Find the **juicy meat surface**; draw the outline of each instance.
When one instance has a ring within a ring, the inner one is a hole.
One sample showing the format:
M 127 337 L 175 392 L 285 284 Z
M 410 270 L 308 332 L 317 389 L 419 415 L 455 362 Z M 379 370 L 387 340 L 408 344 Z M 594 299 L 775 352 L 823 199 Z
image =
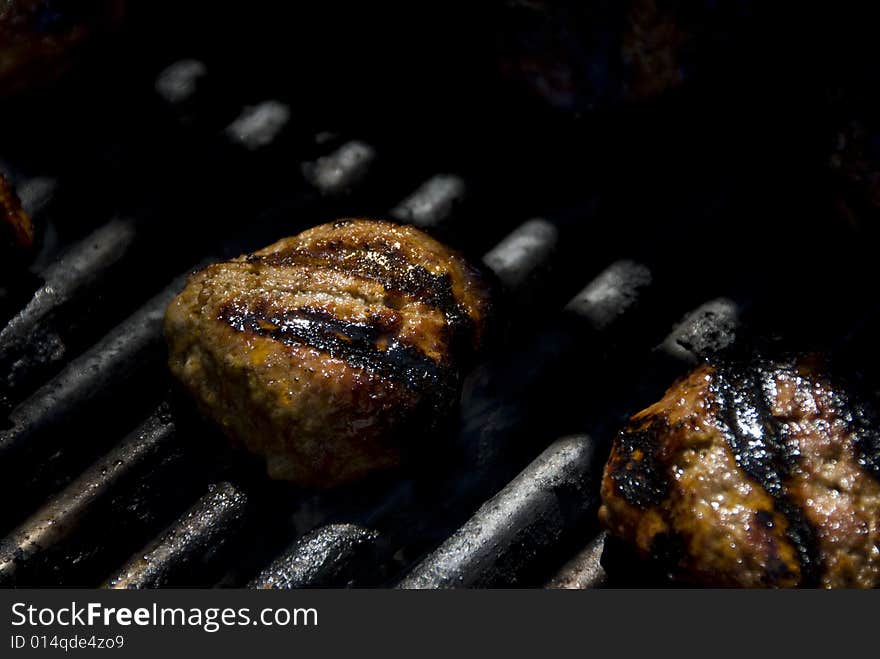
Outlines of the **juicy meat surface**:
M 812 356 L 782 361 L 703 365 L 672 386 L 661 400 L 632 417 L 616 439 L 603 477 L 600 518 L 609 530 L 658 564 L 677 580 L 695 584 L 742 587 L 874 587 L 880 584 L 880 438 L 874 412 L 850 396 L 841 384 L 827 376 L 818 359 Z
M 210 266 L 192 276 L 184 290 L 168 307 L 165 323 L 172 372 L 194 396 L 205 415 L 217 422 L 232 440 L 265 459 L 270 477 L 322 489 L 354 481 L 372 472 L 398 466 L 407 452 L 417 450 L 458 401 L 460 368 L 484 340 L 490 293 L 484 278 L 460 256 L 418 230 L 386 222 L 358 219 L 321 225 L 246 256 Z

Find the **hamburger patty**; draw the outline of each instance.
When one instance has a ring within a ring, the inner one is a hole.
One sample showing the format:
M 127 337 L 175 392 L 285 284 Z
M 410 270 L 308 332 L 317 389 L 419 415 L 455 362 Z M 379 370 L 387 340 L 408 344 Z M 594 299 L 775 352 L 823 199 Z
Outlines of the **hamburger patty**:
M 804 356 L 781 361 L 760 361 L 702 365 L 671 387 L 660 401 L 633 416 L 616 439 L 604 473 L 600 518 L 610 531 L 636 548 L 640 554 L 660 563 L 674 579 L 703 585 L 752 587 L 769 586 L 873 587 L 880 584 L 880 438 L 875 411 L 853 398 L 844 385 L 827 375 L 818 357 Z
M 270 476 L 317 488 L 327 488 L 353 481 L 374 471 L 399 466 L 405 453 L 421 448 L 458 400 L 460 370 L 483 341 L 489 307 L 489 288 L 478 272 L 452 251 L 414 228 L 357 218 L 320 226 L 246 256 L 210 266 L 192 276 L 183 292 L 168 307 L 165 325 L 172 371 L 196 399 L 204 413 L 218 424 L 233 441 L 264 457 Z

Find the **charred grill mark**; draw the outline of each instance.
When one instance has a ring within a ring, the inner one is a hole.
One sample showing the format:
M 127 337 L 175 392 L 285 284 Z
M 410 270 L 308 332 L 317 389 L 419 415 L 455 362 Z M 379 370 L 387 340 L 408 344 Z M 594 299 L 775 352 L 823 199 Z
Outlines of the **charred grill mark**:
M 671 531 L 670 532 L 658 533 L 651 538 L 650 551 L 651 556 L 663 570 L 674 572 L 678 569 L 678 566 L 687 558 L 687 544 L 684 538 L 678 533 Z
M 283 251 L 268 255 L 249 255 L 247 262 L 275 266 L 305 266 L 331 269 L 373 281 L 383 285 L 391 307 L 400 306 L 408 297 L 438 310 L 443 314 L 450 334 L 450 349 L 453 356 L 465 351 L 476 333 L 475 323 L 465 307 L 454 297 L 452 277 L 449 272 L 432 273 L 423 266 L 408 261 L 400 251 L 384 241 L 369 242 L 363 245 L 347 244 L 342 239 L 329 241 L 320 247 L 302 248 Z
M 765 585 L 771 586 L 775 584 L 787 583 L 797 576 L 792 570 L 790 565 L 783 559 L 779 552 L 780 548 L 773 534 L 773 530 L 775 525 L 773 511 L 760 509 L 755 511 L 752 524 L 752 538 L 763 553 L 766 561 L 764 569 Z
M 452 278 L 449 272 L 432 273 L 420 265 L 411 263 L 397 250 L 382 242 L 356 246 L 333 240 L 321 248 L 303 248 L 266 255 L 251 254 L 246 258 L 247 262 L 273 266 L 307 266 L 332 269 L 374 281 L 382 285 L 390 296 L 408 296 L 442 312 L 456 339 L 468 336 L 473 332 L 473 321 L 455 296 L 452 287 Z
M 878 430 L 878 420 L 861 405 L 853 411 L 854 439 L 854 448 L 856 460 L 861 468 L 874 479 L 880 481 L 880 430 Z
M 286 266 L 303 265 L 331 268 L 375 281 L 383 285 L 387 290 L 412 295 L 425 303 L 445 311 L 455 304 L 451 283 L 451 278 L 448 272 L 433 274 L 420 265 L 409 262 L 396 250 L 385 244 L 368 244 L 361 246 L 347 245 L 337 241 L 331 241 L 323 248 L 302 248 L 265 255 L 250 255 L 246 260 L 273 266 Z
M 648 428 L 636 430 L 625 430 L 619 434 L 617 446 L 621 459 L 610 474 L 617 490 L 626 502 L 633 506 L 643 509 L 653 505 L 660 505 L 668 495 L 671 485 L 666 465 L 656 455 L 655 437 L 661 436 L 665 429 L 665 421 L 654 420 Z
M 414 347 L 399 342 L 394 336 L 400 319 L 375 316 L 368 322 L 352 322 L 343 320 L 324 310 L 305 307 L 279 312 L 270 310 L 265 303 L 250 306 L 237 302 L 232 302 L 220 308 L 219 319 L 237 331 L 271 339 L 286 345 L 302 345 L 314 348 L 351 365 L 404 383 L 414 389 L 449 386 L 452 376 L 449 369 L 429 358 Z
M 868 397 L 858 390 L 851 392 L 855 395 L 850 397 L 848 388 L 831 377 L 831 381 L 826 391 L 834 415 L 844 422 L 852 437 L 852 442 L 848 447 L 850 451 L 847 457 L 855 462 L 865 474 L 875 480 L 880 481 L 880 420 L 873 405 L 867 403 Z
M 771 385 L 775 375 L 772 367 L 761 364 L 754 373 L 725 366 L 716 367 L 716 376 L 713 380 L 712 392 L 719 409 L 719 427 L 726 439 L 738 466 L 770 495 L 778 512 L 784 516 L 789 524 L 785 533 L 796 549 L 801 569 L 801 584 L 805 586 L 818 585 L 821 568 L 817 536 L 797 502 L 792 499 L 785 483 L 793 474 L 798 465 L 800 454 L 797 443 L 791 440 L 784 426 L 775 422 L 771 413 L 768 398 L 772 393 Z

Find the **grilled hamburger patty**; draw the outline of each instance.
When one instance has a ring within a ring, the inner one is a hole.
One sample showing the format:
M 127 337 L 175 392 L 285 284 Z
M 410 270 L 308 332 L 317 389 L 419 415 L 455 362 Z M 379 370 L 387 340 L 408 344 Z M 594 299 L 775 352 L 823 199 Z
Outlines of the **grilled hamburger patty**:
M 197 399 L 203 413 L 218 423 L 231 439 L 265 458 L 269 475 L 309 487 L 328 488 L 358 479 L 371 472 L 400 465 L 404 453 L 442 422 L 458 399 L 460 367 L 483 341 L 489 307 L 489 290 L 481 275 L 458 255 L 416 229 L 386 222 L 358 219 L 319 226 L 247 256 L 212 265 L 192 276 L 182 293 L 171 302 L 164 319 L 172 372 Z
M 818 357 L 812 356 L 785 360 L 703 365 L 672 386 L 661 400 L 632 417 L 616 439 L 604 473 L 600 518 L 610 531 L 635 547 L 640 554 L 655 560 L 675 579 L 704 585 L 753 587 L 770 586 L 875 587 L 880 581 L 880 436 L 874 411 L 854 399 L 840 383 L 827 376 Z

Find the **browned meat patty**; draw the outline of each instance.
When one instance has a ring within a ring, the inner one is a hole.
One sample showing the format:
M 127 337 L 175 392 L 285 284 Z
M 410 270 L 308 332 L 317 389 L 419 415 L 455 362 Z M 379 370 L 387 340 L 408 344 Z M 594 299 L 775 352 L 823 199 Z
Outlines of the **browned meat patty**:
M 0 94 L 18 92 L 51 83 L 72 64 L 78 49 L 91 37 L 120 20 L 124 4 L 123 0 L 77 0 L 73 2 L 61 2 L 57 0 L 0 0 Z
M 712 586 L 759 587 L 775 586 L 872 587 L 880 584 L 880 437 L 874 412 L 857 401 L 825 373 L 819 358 L 812 356 L 785 361 L 703 365 L 672 386 L 661 400 L 634 416 L 615 440 L 604 474 L 600 518 L 610 531 L 665 568 L 674 579 Z
M 353 481 L 372 472 L 399 466 L 405 453 L 430 440 L 431 432 L 457 402 L 460 367 L 483 342 L 489 308 L 489 289 L 482 276 L 460 256 L 418 230 L 386 222 L 358 219 L 319 226 L 247 256 L 207 267 L 195 275 L 167 310 L 165 328 L 170 350 L 170 369 L 195 397 L 204 413 L 219 424 L 231 439 L 266 459 L 269 476 L 316 488 L 327 488 Z

